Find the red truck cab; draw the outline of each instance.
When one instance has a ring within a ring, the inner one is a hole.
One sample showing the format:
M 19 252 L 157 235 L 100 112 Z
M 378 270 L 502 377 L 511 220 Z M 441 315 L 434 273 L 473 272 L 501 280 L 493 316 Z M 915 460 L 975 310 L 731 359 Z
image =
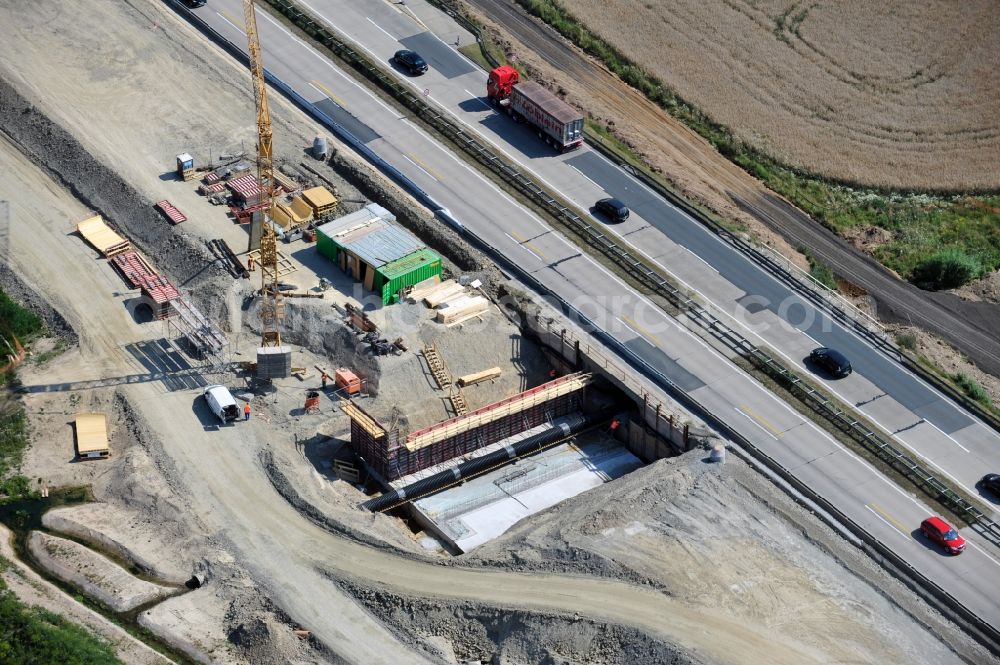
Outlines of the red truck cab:
M 507 65 L 503 65 L 495 68 L 490 72 L 487 83 L 487 89 L 488 97 L 492 100 L 501 101 L 506 99 L 511 93 L 515 84 L 519 82 L 519 75 L 516 69 Z

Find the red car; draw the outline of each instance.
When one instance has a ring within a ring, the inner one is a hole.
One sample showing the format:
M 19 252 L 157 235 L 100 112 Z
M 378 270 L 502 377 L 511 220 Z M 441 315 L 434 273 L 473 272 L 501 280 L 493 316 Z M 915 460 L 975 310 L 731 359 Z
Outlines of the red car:
M 960 554 L 966 548 L 966 541 L 960 536 L 956 530 L 939 516 L 934 516 L 924 520 L 921 524 L 921 530 L 929 539 L 945 548 L 948 553 L 954 555 Z

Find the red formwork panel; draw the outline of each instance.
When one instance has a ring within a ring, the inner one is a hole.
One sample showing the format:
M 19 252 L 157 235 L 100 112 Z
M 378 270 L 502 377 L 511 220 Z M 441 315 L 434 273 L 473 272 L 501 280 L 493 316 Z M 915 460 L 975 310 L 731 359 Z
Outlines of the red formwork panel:
M 139 288 L 145 279 L 156 274 L 150 265 L 139 255 L 133 249 L 129 251 L 115 255 L 110 258 L 111 263 L 122 276 L 131 288 Z
M 186 216 L 182 213 L 172 204 L 167 200 L 162 200 L 154 204 L 169 220 L 172 224 L 178 224 L 187 220 Z
M 453 418 L 412 433 L 404 441 L 396 430 L 376 438 L 352 419 L 351 434 L 352 445 L 374 474 L 387 483 L 495 443 L 562 416 L 581 410 L 583 406 L 583 388 L 530 405 L 523 409 L 461 432 L 415 450 L 410 450 L 406 444 L 415 437 L 442 428 L 473 415 L 495 410 L 517 399 L 534 394 L 564 379 L 559 379 L 458 418 Z

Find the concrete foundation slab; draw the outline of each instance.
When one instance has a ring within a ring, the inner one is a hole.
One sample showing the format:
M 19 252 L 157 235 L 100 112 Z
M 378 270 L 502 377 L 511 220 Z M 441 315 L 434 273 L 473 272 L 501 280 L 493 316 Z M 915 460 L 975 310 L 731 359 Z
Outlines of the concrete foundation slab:
M 533 456 L 523 459 L 445 491 L 416 501 L 413 505 L 417 520 L 426 528 L 460 552 L 467 552 L 500 535 L 520 520 L 643 466 L 638 458 L 605 435 L 592 432 Z

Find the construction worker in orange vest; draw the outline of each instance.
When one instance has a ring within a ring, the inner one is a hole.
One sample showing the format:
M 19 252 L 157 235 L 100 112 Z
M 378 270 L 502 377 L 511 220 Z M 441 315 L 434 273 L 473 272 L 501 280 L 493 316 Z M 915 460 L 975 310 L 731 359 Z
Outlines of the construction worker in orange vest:
M 321 376 L 321 380 L 322 388 L 325 390 L 327 386 L 328 380 L 328 375 L 326 371 L 324 371 Z
M 615 435 L 618 428 L 620 424 L 618 419 L 616 418 L 611 420 L 610 427 L 610 434 Z
M 249 421 L 250 419 L 250 415 L 251 409 L 249 403 L 245 403 L 243 411 L 244 411 L 245 421 Z

